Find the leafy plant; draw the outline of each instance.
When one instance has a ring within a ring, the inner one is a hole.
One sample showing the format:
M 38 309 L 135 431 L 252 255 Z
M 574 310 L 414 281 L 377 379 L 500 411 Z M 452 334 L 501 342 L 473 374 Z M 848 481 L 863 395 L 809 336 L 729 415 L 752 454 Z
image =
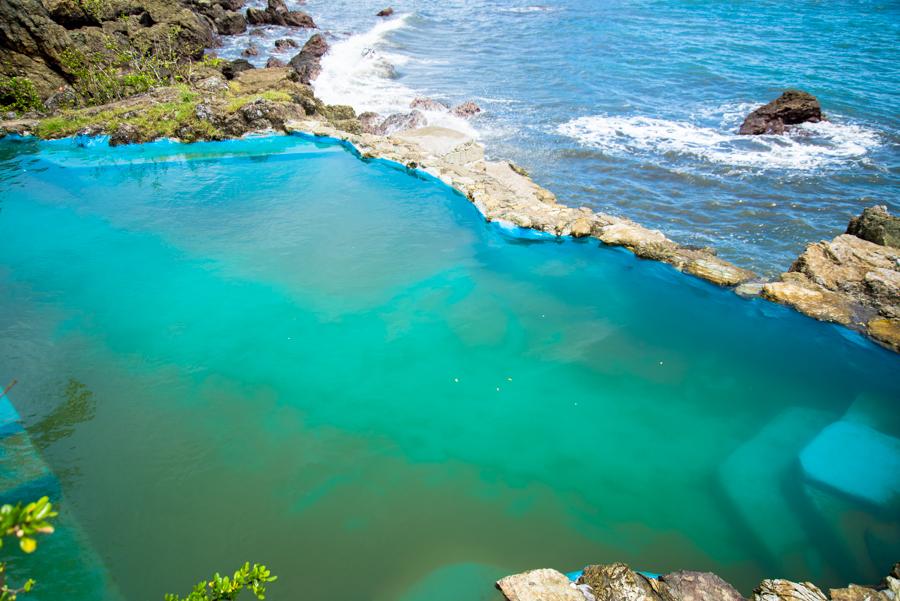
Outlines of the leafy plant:
M 265 600 L 266 584 L 273 582 L 277 579 L 264 565 L 256 564 L 251 565 L 247 562 L 229 578 L 216 573 L 211 580 L 198 583 L 187 597 L 182 598 L 174 594 L 165 595 L 165 601 L 234 601 L 243 590 L 247 589 L 260 601 Z
M 0 547 L 2 547 L 4 538 L 11 537 L 18 539 L 21 550 L 26 553 L 33 553 L 37 546 L 36 534 L 51 534 L 55 530 L 49 521 L 58 515 L 46 496 L 36 501 L 24 505 L 20 503 L 15 505 L 7 504 L 0 507 Z M 6 562 L 0 562 L 0 601 L 15 601 L 19 594 L 30 591 L 36 582 L 32 579 L 28 579 L 21 587 L 12 587 L 6 581 Z
M 110 7 L 109 0 L 78 0 L 79 6 L 89 15 L 99 22 Z
M 0 110 L 5 111 L 14 111 L 18 113 L 22 113 L 34 110 L 39 110 L 43 108 L 43 104 L 32 81 L 26 77 L 14 76 L 10 77 L 0 76 Z

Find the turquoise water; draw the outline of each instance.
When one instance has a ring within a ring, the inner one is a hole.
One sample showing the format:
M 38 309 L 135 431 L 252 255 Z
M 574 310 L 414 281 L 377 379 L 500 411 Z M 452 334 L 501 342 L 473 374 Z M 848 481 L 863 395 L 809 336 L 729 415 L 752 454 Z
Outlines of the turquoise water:
M 472 205 L 451 190 L 385 164 L 361 162 L 342 147 L 290 137 L 262 137 L 233 142 L 108 148 L 102 140 L 4 140 L 0 149 L 0 381 L 19 379 L 13 401 L 66 496 L 62 510 L 79 522 L 126 599 L 155 599 L 246 560 L 265 562 L 280 576 L 270 599 L 495 600 L 494 578 L 541 565 L 571 571 L 588 563 L 621 560 L 654 573 L 683 568 L 714 570 L 747 591 L 765 575 L 814 580 L 822 585 L 877 580 L 900 554 L 900 485 L 896 471 L 871 472 L 895 459 L 891 446 L 900 438 L 898 357 L 846 331 L 759 300 L 748 300 L 595 241 L 528 240 L 483 221 Z M 820 435 L 834 422 L 877 430 L 887 446 L 850 445 Z M 883 481 L 875 495 L 821 469 L 820 457 L 834 451 L 859 472 L 859 481 Z M 56 569 L 52 598 L 81 599 Z
M 799 1 L 789 4 L 772 0 L 727 1 L 711 0 L 409 0 L 396 4 L 397 16 L 385 22 L 374 16 L 385 0 L 309 0 L 300 7 L 310 12 L 333 45 L 315 89 L 326 100 L 384 113 L 407 111 L 415 95 L 428 95 L 452 104 L 474 98 L 486 111 L 468 125 L 430 114 L 436 123 L 471 128 L 493 157 L 515 160 L 568 204 L 584 204 L 660 228 L 681 243 L 714 246 L 728 259 L 768 275 L 783 272 L 808 242 L 835 236 L 866 206 L 880 202 L 900 212 L 900 3 L 891 0 Z M 789 137 L 766 136 L 752 140 L 734 133 L 750 110 L 778 96 L 787 87 L 802 88 L 820 97 L 830 123 L 802 128 Z M 310 32 L 274 28 L 265 36 L 253 38 L 261 49 L 257 61 L 265 64 L 275 38 L 292 36 L 302 43 Z M 248 36 L 223 37 L 222 56 L 237 57 L 248 42 Z

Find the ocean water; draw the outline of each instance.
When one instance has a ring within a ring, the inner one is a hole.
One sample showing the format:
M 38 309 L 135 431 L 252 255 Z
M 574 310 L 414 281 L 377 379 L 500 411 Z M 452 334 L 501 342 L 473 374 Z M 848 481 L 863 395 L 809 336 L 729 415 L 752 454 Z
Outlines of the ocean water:
M 309 0 L 300 7 L 311 13 L 334 47 L 315 89 L 327 101 L 385 113 L 407 111 L 411 99 L 421 94 L 453 104 L 473 98 L 486 112 L 470 123 L 430 112 L 430 122 L 465 129 L 485 142 L 489 156 L 514 160 L 567 203 L 594 207 L 659 228 L 681 243 L 713 246 L 727 259 L 769 276 L 784 271 L 807 243 L 842 233 L 850 217 L 876 202 L 899 212 L 900 172 L 900 4 L 888 0 L 833 2 L 802 0 L 789 6 L 774 1 L 724 2 L 689 0 L 562 0 L 543 2 L 484 0 L 461 2 L 410 0 L 395 5 L 396 15 L 386 21 L 373 16 L 385 3 L 380 0 Z M 820 97 L 828 122 L 799 127 L 789 136 L 742 137 L 734 134 L 745 115 L 790 87 L 802 88 Z M 274 38 L 289 36 L 303 44 L 309 31 L 271 28 L 256 40 L 263 52 L 254 61 L 264 64 Z M 247 36 L 225 38 L 220 55 L 235 58 L 247 44 Z
M 365 163 L 340 146 L 284 136 L 187 145 L 169 142 L 109 149 L 104 140 L 0 140 L 0 381 L 19 380 L 11 398 L 65 494 L 61 509 L 85 531 L 125 599 L 156 599 L 248 560 L 266 563 L 279 577 L 268 598 L 371 601 L 498 600 L 494 579 L 537 566 L 571 571 L 591 562 L 623 561 L 652 572 L 686 569 L 714 570 L 747 592 L 762 578 L 779 576 L 831 585 L 877 581 L 900 554 L 900 444 L 900 357 L 846 331 L 758 299 L 750 300 L 595 241 L 532 239 L 485 222 L 471 204 L 445 186 L 377 161 Z M 30 558 L 43 577 L 36 599 L 87 599 L 67 576 L 62 551 L 49 546 Z

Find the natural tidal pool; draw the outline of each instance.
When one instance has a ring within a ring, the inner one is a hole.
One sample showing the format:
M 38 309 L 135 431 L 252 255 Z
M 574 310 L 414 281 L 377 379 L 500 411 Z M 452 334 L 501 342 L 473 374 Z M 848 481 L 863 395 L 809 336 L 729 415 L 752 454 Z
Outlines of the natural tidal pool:
M 760 300 L 747 300 L 671 269 L 589 241 L 528 240 L 483 220 L 470 203 L 443 185 L 379 162 L 365 163 L 340 146 L 288 136 L 188 145 L 166 142 L 112 149 L 99 140 L 0 141 L 0 381 L 20 380 L 11 397 L 39 451 L 62 485 L 61 510 L 82 528 L 111 576 L 108 598 L 156 599 L 248 560 L 266 563 L 279 577 L 268 598 L 391 601 L 492 600 L 494 578 L 533 567 L 576 570 L 587 563 L 622 561 L 653 572 L 687 569 L 714 570 L 746 592 L 763 577 L 810 579 L 824 586 L 878 580 L 900 555 L 900 410 L 900 358 L 856 335 Z M 28 560 L 44 570 L 40 599 L 93 599 L 53 561 L 67 551 L 50 545 Z

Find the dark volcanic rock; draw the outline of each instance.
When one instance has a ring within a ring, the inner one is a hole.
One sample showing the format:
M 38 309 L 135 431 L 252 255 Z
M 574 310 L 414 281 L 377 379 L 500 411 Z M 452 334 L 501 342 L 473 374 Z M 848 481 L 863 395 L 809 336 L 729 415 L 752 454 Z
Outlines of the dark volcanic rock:
M 244 59 L 237 59 L 225 64 L 222 68 L 222 72 L 226 79 L 230 80 L 234 78 L 238 73 L 255 68 L 251 63 Z
M 279 39 L 274 42 L 274 46 L 277 51 L 281 51 L 286 50 L 290 48 L 296 48 L 300 45 L 294 40 L 290 38 L 282 38 L 284 39 Z
M 138 143 L 143 141 L 141 134 L 137 127 L 127 123 L 123 123 L 116 128 L 110 135 L 109 144 L 111 146 L 115 146 Z
M 221 15 L 214 19 L 217 31 L 220 35 L 234 35 L 242 33 L 247 30 L 247 22 L 243 14 L 235 11 L 224 11 Z
M 863 210 L 861 215 L 850 220 L 846 233 L 879 245 L 900 248 L 900 217 L 891 216 L 886 206 L 882 205 L 877 205 Z
M 301 83 L 308 84 L 316 78 L 321 73 L 321 59 L 328 50 L 329 46 L 322 34 L 315 34 L 307 41 L 299 53 L 290 60 L 290 64 L 298 74 Z
M 661 581 L 666 584 L 672 595 L 679 601 L 745 601 L 740 593 L 731 585 L 715 574 L 708 572 L 678 571 L 660 577 Z
M 255 56 L 259 55 L 259 49 L 257 45 L 252 42 L 249 46 L 242 51 L 242 56 Z
M 375 16 L 382 17 L 388 17 L 394 14 L 394 9 L 391 7 L 386 7 L 378 12 Z
M 784 133 L 785 126 L 798 124 L 806 122 L 820 122 L 823 118 L 820 103 L 814 96 L 805 92 L 796 90 L 787 90 L 777 99 L 755 110 L 747 116 L 740 128 L 739 134 L 745 135 L 778 134 Z
M 265 10 L 261 9 L 251 8 L 247 9 L 246 17 L 248 22 L 255 25 L 262 24 L 267 24 L 298 27 L 305 28 L 317 28 L 313 20 L 308 14 L 301 11 L 292 11 L 288 10 L 283 0 L 268 0 L 267 7 Z

